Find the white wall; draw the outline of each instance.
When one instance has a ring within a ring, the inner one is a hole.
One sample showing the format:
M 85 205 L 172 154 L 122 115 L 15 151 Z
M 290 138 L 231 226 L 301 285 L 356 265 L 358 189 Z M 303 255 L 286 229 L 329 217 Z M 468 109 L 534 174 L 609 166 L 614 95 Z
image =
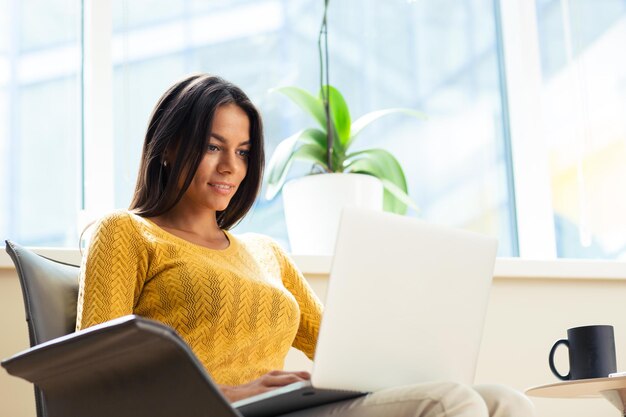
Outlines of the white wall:
M 626 273 L 626 264 L 614 262 L 571 262 L 565 261 L 541 262 L 498 260 L 490 301 L 476 377 L 476 383 L 503 383 L 522 390 L 532 386 L 558 382 L 550 373 L 547 362 L 547 354 L 554 341 L 566 336 L 566 328 L 587 324 L 613 324 L 615 330 L 619 370 L 626 370 Z M 0 257 L 0 327 L 2 334 L 0 341 L 0 357 L 5 358 L 29 346 L 20 290 L 15 271 L 7 267 L 8 260 L 3 253 Z M 533 398 L 539 417 L 559 417 L 565 415 L 569 417 L 614 417 L 620 414 L 605 399 L 545 399 Z M 0 371 L 0 416 L 23 417 L 35 417 L 35 411 L 31 385 Z M 298 264 L 302 267 L 315 290 L 323 296 L 328 278 L 321 271 L 327 270 L 329 259 L 314 260 L 297 257 Z M 286 368 L 295 369 L 311 366 L 308 360 L 298 353 L 288 357 Z M 565 358 L 563 353 L 558 364 L 565 371 Z
M 8 269 L 0 269 L 0 327 L 1 331 L 0 344 L 0 358 L 4 359 L 11 355 L 28 347 L 28 336 L 22 298 L 18 280 L 15 272 Z M 4 369 L 0 369 L 0 416 L 25 417 L 32 417 L 36 416 L 33 390 L 31 384 L 20 379 L 9 376 Z

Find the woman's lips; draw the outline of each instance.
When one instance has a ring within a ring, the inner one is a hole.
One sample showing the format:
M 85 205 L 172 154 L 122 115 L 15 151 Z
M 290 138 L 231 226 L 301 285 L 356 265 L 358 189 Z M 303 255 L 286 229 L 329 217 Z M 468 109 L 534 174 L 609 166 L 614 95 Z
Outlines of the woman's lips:
M 233 184 L 215 182 L 217 183 L 208 183 L 209 186 L 216 192 L 223 195 L 226 195 L 230 194 L 235 187 Z

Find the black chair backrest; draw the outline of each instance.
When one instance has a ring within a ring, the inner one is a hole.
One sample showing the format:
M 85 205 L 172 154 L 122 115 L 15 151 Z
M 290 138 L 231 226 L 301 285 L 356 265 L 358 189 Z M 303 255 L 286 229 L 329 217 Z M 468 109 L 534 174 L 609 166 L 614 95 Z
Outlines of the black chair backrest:
M 45 258 L 7 239 L 6 244 L 6 251 L 10 256 L 15 266 L 21 285 L 31 347 L 61 336 L 74 332 L 75 328 L 78 287 L 79 267 Z M 37 386 L 35 386 L 35 393 L 37 416 L 44 417 L 48 416 L 45 399 Z
M 22 290 L 31 346 L 74 332 L 75 328 L 79 270 L 78 266 L 55 261 L 39 255 L 8 240 L 6 240 L 6 250 L 12 259 L 18 274 Z

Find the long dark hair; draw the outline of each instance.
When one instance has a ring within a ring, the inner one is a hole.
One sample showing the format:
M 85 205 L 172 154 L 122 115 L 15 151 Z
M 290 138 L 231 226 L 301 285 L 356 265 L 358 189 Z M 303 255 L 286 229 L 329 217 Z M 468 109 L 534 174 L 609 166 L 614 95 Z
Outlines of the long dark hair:
M 210 135 L 215 111 L 220 105 L 235 104 L 247 114 L 250 124 L 250 149 L 246 176 L 225 210 L 217 212 L 217 222 L 220 228 L 228 229 L 235 225 L 245 216 L 252 206 L 260 190 L 264 164 L 264 148 L 261 116 L 254 105 L 241 89 L 219 77 L 202 74 L 190 76 L 178 82 L 169 88 L 158 101 L 152 113 L 145 138 L 135 191 L 129 209 L 140 216 L 149 217 L 161 215 L 175 206 L 180 200 L 188 188 L 206 151 L 207 139 Z M 168 151 L 167 166 L 164 166 L 164 154 Z

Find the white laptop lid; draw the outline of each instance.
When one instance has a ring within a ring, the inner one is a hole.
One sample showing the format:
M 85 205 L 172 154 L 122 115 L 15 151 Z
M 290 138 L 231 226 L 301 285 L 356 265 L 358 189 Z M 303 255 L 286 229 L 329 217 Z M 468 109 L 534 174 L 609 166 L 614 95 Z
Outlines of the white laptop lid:
M 482 334 L 497 247 L 496 239 L 467 232 L 429 224 L 413 218 L 386 213 L 346 207 L 342 214 L 312 375 L 312 384 L 319 388 L 372 391 L 394 386 L 431 381 L 455 381 L 469 384 L 473 382 Z

